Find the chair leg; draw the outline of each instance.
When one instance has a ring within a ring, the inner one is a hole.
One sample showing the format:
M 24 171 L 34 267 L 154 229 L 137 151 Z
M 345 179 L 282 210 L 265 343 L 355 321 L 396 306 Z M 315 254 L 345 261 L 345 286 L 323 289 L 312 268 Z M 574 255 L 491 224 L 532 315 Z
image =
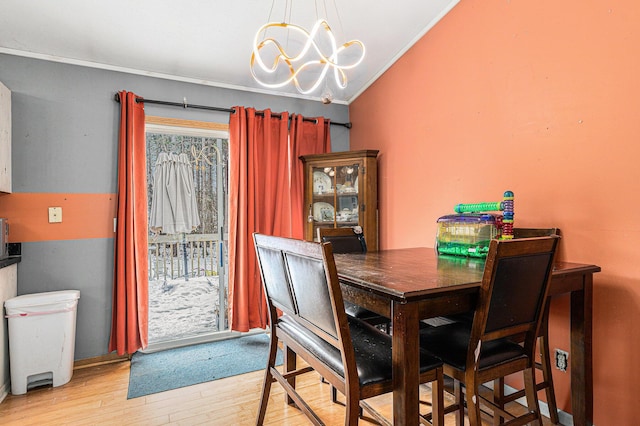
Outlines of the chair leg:
M 504 410 L 505 403 L 504 402 L 504 379 L 502 377 L 494 380 L 493 399 L 493 403 L 500 408 Z M 504 418 L 499 415 L 500 414 L 495 413 L 493 417 L 493 422 L 494 426 L 498 426 L 504 422 Z
M 546 394 L 547 403 L 550 415 L 550 419 L 553 424 L 558 424 L 559 420 L 552 373 L 550 349 L 548 337 L 548 329 L 549 303 L 547 305 L 543 315 L 540 334 L 538 341 L 541 357 L 541 362 L 543 378 L 547 385 L 545 390 Z
M 549 305 L 547 304 L 541 320 L 541 325 L 537 342 L 540 355 L 540 363 L 535 366 L 542 371 L 542 382 L 536 382 L 537 389 L 541 390 L 545 389 L 547 403 L 550 415 L 550 419 L 553 424 L 559 424 L 558 412 L 554 388 L 552 372 L 552 365 L 548 335 L 548 327 Z M 512 401 L 525 395 L 525 391 L 521 390 L 507 396 L 504 393 L 504 380 L 499 378 L 500 384 L 498 380 L 494 381 L 494 404 L 504 410 L 505 401 Z M 500 424 L 495 419 L 493 424 Z M 502 421 L 502 417 L 498 420 Z
M 529 412 L 536 412 L 537 420 L 532 424 L 542 426 L 542 422 L 538 400 L 537 395 L 537 388 L 535 380 L 535 367 L 533 366 L 524 370 L 524 377 L 525 391 L 527 402 Z
M 331 399 L 333 403 L 337 403 L 337 390 L 334 386 L 330 385 L 331 393 Z M 321 377 L 321 382 L 324 383 L 328 383 L 324 377 Z
M 432 400 L 432 426 L 444 426 L 444 379 L 441 367 L 436 373 L 436 380 L 431 382 Z
M 482 426 L 480 405 L 479 388 L 480 383 L 477 383 L 474 372 L 465 372 L 465 380 L 466 394 L 467 410 L 470 426 Z
M 359 399 L 354 397 L 347 392 L 345 406 L 346 410 L 345 417 L 345 426 L 357 426 L 358 424 L 361 411 Z
M 264 422 L 269 397 L 271 388 L 272 380 L 272 376 L 270 371 L 270 367 L 267 367 L 265 373 L 261 395 L 260 404 L 256 425 L 261 426 Z
M 283 363 L 285 372 L 290 372 L 296 370 L 297 360 L 297 356 L 295 352 L 285 345 L 284 350 L 284 358 Z M 285 391 L 285 398 L 286 404 L 291 405 L 295 405 L 293 399 Z M 287 379 L 291 387 L 295 389 L 295 376 Z
M 454 392 L 455 402 L 457 407 L 456 416 L 456 426 L 464 426 L 464 408 L 465 406 L 464 401 L 464 397 L 461 382 L 457 380 L 454 380 Z
M 465 373 L 466 377 L 464 383 L 467 393 L 466 397 L 467 405 L 467 414 L 469 417 L 469 424 L 472 426 L 482 426 L 482 413 L 480 410 L 480 399 L 478 386 L 479 386 L 473 373 Z
M 278 339 L 272 331 L 271 338 L 269 355 L 265 372 L 261 394 L 260 405 L 256 425 L 260 426 L 263 424 L 265 416 L 271 388 L 271 386 L 274 380 L 270 369 L 275 365 L 277 355 Z

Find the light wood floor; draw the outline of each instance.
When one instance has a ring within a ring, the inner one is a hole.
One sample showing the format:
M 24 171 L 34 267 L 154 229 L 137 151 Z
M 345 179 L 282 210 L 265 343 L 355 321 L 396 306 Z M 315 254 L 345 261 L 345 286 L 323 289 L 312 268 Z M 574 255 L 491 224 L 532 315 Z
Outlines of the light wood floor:
M 129 361 L 76 369 L 72 379 L 68 384 L 57 388 L 45 387 L 29 390 L 26 395 L 17 396 L 9 395 L 0 405 L 0 424 L 5 426 L 50 425 L 248 425 L 254 425 L 259 401 L 263 372 L 259 371 L 238 376 L 128 400 Z M 339 425 L 344 423 L 344 409 L 342 405 L 331 403 L 329 386 L 321 383 L 317 375 L 309 374 L 299 378 L 298 387 L 300 392 L 318 414 L 329 425 Z M 282 388 L 275 382 L 272 390 L 265 424 L 289 426 L 311 424 L 298 410 L 285 404 Z M 391 407 L 391 395 L 385 395 L 371 400 L 371 404 L 383 414 L 389 418 Z M 453 414 L 445 417 L 446 426 L 455 424 Z M 424 399 L 428 398 L 428 388 L 424 387 Z M 361 425 L 373 424 L 362 419 Z M 552 424 L 546 420 L 544 425 Z

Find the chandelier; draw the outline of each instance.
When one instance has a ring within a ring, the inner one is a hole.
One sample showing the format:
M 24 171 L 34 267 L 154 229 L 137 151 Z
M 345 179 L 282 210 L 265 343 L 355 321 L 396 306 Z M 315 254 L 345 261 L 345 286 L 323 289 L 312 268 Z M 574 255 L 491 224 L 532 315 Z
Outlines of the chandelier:
M 343 89 L 347 86 L 348 80 L 345 71 L 356 67 L 364 60 L 365 48 L 360 40 L 352 40 L 339 45 L 326 19 L 318 19 L 309 32 L 300 25 L 284 22 L 269 22 L 258 29 L 254 39 L 250 63 L 251 73 L 257 82 L 266 88 L 280 88 L 292 83 L 301 94 L 311 94 L 324 82 L 328 98 L 323 93 L 323 102 L 330 103 L 332 98 L 327 79 L 332 72 L 336 87 Z

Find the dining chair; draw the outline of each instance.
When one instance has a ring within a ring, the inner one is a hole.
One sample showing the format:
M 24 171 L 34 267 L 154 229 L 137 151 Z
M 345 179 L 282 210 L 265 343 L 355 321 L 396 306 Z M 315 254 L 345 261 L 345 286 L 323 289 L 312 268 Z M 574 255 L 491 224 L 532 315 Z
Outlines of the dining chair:
M 342 228 L 318 228 L 319 241 L 324 242 L 331 242 L 333 253 L 367 253 L 367 248 L 365 238 L 360 227 L 355 228 L 347 227 Z M 345 300 L 344 304 L 347 315 L 358 318 L 371 324 L 384 327 L 385 331 L 389 332 L 390 319 L 369 310 L 351 302 Z
M 547 302 L 542 318 L 540 328 L 538 334 L 538 348 L 540 355 L 540 362 L 535 363 L 536 368 L 542 372 L 542 381 L 536 380 L 536 387 L 537 391 L 544 390 L 550 419 L 553 424 L 558 424 L 559 420 L 552 373 L 552 364 L 549 341 L 549 305 Z M 499 378 L 494 383 L 494 399 L 497 405 L 504 408 L 504 405 L 525 396 L 525 389 L 520 389 L 505 395 L 504 378 Z M 514 228 L 514 239 L 527 238 L 557 235 L 561 236 L 559 228 Z
M 486 260 L 482 281 L 472 322 L 459 321 L 436 327 L 425 328 L 420 331 L 420 344 L 422 349 L 442 360 L 445 375 L 454 379 L 454 394 L 456 402 L 458 425 L 463 425 L 465 400 L 470 426 L 481 425 L 480 401 L 492 411 L 494 419 L 504 418 L 509 420 L 509 425 L 520 425 L 532 422 L 542 424 L 535 382 L 535 356 L 536 340 L 546 306 L 548 290 L 559 236 L 506 240 L 492 240 Z M 481 396 L 478 391 L 481 384 L 501 378 L 517 372 L 523 372 L 528 412 L 516 417 L 498 404 Z M 464 399 L 460 383 L 464 384 L 466 395 Z
M 325 424 L 296 390 L 296 376 L 314 371 L 324 377 L 346 397 L 345 425 L 357 425 L 362 407 L 380 424 L 391 424 L 363 400 L 393 391 L 391 337 L 365 322 L 345 314 L 331 243 L 316 243 L 254 233 L 254 242 L 270 318 L 270 346 L 256 425 L 263 425 L 272 383 L 276 381 L 285 389 L 287 403 L 294 404 L 316 425 Z M 420 377 L 421 383 L 432 383 L 433 425 L 443 425 L 443 384 L 442 364 L 438 359 L 421 352 Z M 281 373 L 275 366 L 277 350 L 280 341 L 284 348 L 284 365 Z M 304 366 L 297 368 L 297 356 L 304 360 Z
M 341 228 L 318 228 L 318 237 L 321 242 L 331 242 L 333 253 L 367 253 L 367 245 L 361 228 L 343 227 Z M 344 301 L 345 311 L 348 315 L 357 318 L 375 326 L 381 327 L 384 331 L 388 333 L 390 329 L 390 319 L 384 316 L 378 314 L 349 301 Z M 331 390 L 333 403 L 337 402 L 337 391 L 332 386 Z
M 540 355 L 540 362 L 535 363 L 536 368 L 542 372 L 542 381 L 536 380 L 536 387 L 537 391 L 545 391 L 547 405 L 550 419 L 553 424 L 558 424 L 559 420 L 552 373 L 552 363 L 549 342 L 549 329 L 548 325 L 549 313 L 549 304 L 547 304 L 541 320 L 541 324 L 538 335 L 538 347 Z M 525 389 L 520 389 L 505 395 L 505 387 L 504 378 L 499 378 L 493 383 L 494 400 L 497 405 L 503 408 L 505 404 L 516 400 L 525 396 Z M 516 239 L 560 235 L 560 228 L 514 228 L 514 238 Z M 445 317 L 445 322 L 456 321 L 465 321 L 470 323 L 473 319 L 473 313 L 464 313 Z M 503 419 L 499 417 L 495 420 L 497 425 Z
M 363 232 L 360 227 L 344 227 L 342 228 L 318 228 L 318 237 L 321 242 L 332 242 L 333 253 L 367 253 L 367 247 Z M 378 327 L 389 333 L 391 329 L 391 320 L 384 316 L 369 310 L 349 301 L 344 301 L 346 314 L 355 317 Z M 337 403 L 337 391 L 332 387 L 332 401 Z M 422 328 L 424 323 L 420 323 Z

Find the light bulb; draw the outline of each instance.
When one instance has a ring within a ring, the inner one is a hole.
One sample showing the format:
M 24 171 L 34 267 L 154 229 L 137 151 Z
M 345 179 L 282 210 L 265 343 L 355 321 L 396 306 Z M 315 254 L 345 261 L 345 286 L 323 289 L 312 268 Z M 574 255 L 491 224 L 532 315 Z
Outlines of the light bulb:
M 331 104 L 334 98 L 333 93 L 327 85 L 325 85 L 325 88 L 321 96 L 321 100 L 323 104 Z

